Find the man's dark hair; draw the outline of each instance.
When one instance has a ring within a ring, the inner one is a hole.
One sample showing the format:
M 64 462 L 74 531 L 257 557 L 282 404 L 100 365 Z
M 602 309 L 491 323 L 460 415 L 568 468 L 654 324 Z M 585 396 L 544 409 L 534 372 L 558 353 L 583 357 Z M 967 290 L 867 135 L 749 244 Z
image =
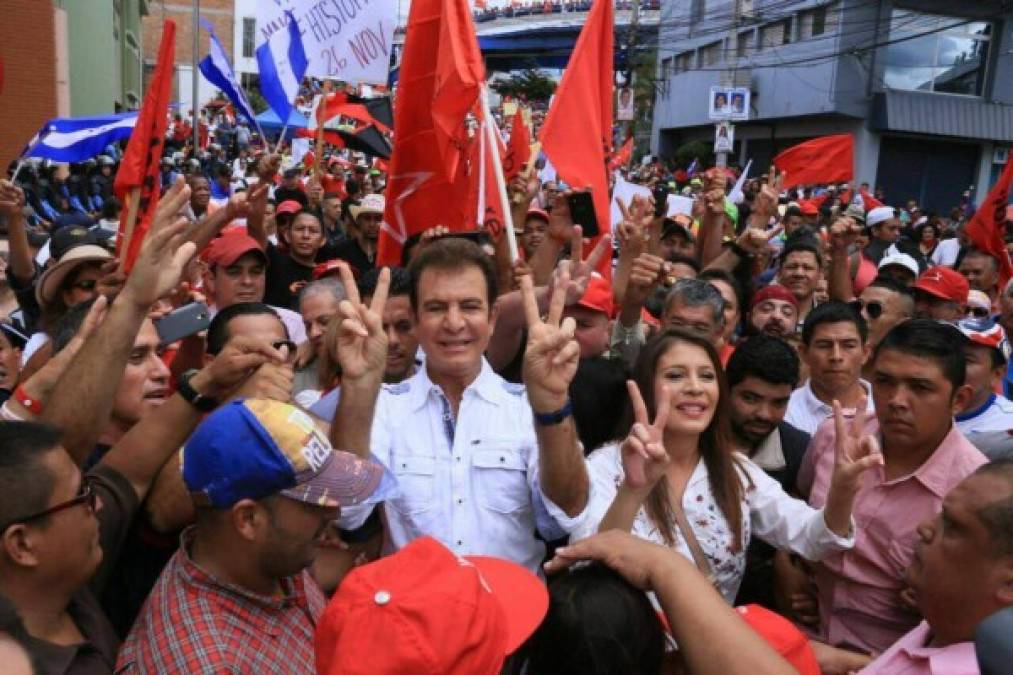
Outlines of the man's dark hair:
M 454 237 L 445 237 L 425 245 L 408 267 L 411 277 L 411 288 L 410 299 L 413 310 L 418 313 L 418 286 L 423 273 L 428 267 L 443 270 L 460 270 L 470 267 L 477 267 L 481 272 L 485 280 L 488 307 L 490 312 L 498 296 L 498 287 L 495 268 L 491 259 L 477 244 L 465 239 Z
M 51 337 L 53 341 L 53 354 L 59 353 L 74 337 L 80 329 L 89 311 L 97 298 L 89 300 L 70 307 L 57 321 L 51 330 Z
M 263 315 L 269 315 L 275 317 L 283 327 L 287 340 L 289 337 L 287 327 L 277 312 L 269 305 L 259 302 L 245 302 L 231 305 L 219 311 L 212 320 L 208 329 L 206 350 L 208 354 L 218 355 L 231 338 L 227 325 L 234 319 L 240 316 Z
M 982 508 L 977 514 L 988 531 L 994 553 L 998 556 L 1004 556 L 1013 555 L 1013 494 L 1007 494 L 1004 498 L 995 501 Z M 1013 491 L 1013 458 L 1003 458 L 983 465 L 976 470 L 975 474 L 986 475 L 992 475 L 1004 479 L 1009 487 Z
M 741 313 L 744 306 L 744 297 L 742 285 L 734 275 L 724 269 L 708 268 L 699 273 L 697 278 L 704 281 L 721 281 L 727 284 L 732 290 L 737 300 L 737 305 Z
M 985 258 L 990 261 L 993 271 L 998 270 L 999 264 L 997 259 L 991 254 L 978 248 L 972 246 L 967 248 L 963 253 L 962 259 L 965 259 L 969 257 L 974 257 Z
M 0 527 L 5 526 L 18 519 L 46 509 L 54 486 L 54 477 L 48 469 L 41 464 L 47 453 L 59 447 L 62 433 L 54 426 L 34 422 L 0 421 Z
M 340 199 L 340 194 L 333 192 L 327 192 L 322 196 L 322 201 L 325 200 L 336 199 Z
M 404 296 L 410 296 L 411 292 L 412 280 L 410 272 L 402 267 L 390 267 L 390 284 L 387 297 Z M 374 295 L 382 269 L 375 268 L 367 271 L 358 278 L 356 283 L 360 296 L 364 298 Z
M 875 287 L 882 288 L 906 297 L 913 298 L 913 294 L 909 286 L 899 281 L 895 278 L 890 276 L 878 275 L 869 284 L 870 287 Z
M 780 338 L 763 334 L 758 334 L 739 344 L 728 361 L 726 368 L 726 376 L 729 389 L 733 388 L 750 376 L 771 384 L 787 384 L 793 388 L 798 384 L 800 364 L 796 351 L 786 342 Z
M 862 344 L 866 342 L 868 335 L 868 327 L 864 319 L 848 304 L 838 301 L 829 301 L 813 308 L 806 317 L 802 330 L 802 341 L 806 346 L 810 346 L 816 327 L 822 324 L 841 323 L 845 322 L 854 324 L 859 333 Z
M 548 584 L 550 603 L 545 619 L 529 641 L 526 651 L 528 672 L 558 675 L 584 675 L 588 673 L 622 673 L 626 675 L 646 675 L 660 672 L 664 650 L 664 632 L 658 616 L 645 595 L 604 565 L 594 563 L 585 567 L 578 567 L 556 577 Z
M 122 202 L 114 196 L 110 196 L 103 204 L 101 212 L 101 218 L 108 219 L 116 218 L 119 214 L 122 208 Z
M 818 244 L 814 239 L 798 232 L 795 232 L 785 246 L 780 258 L 780 266 L 784 265 L 790 255 L 794 253 L 805 252 L 811 253 L 814 257 L 818 269 L 822 269 L 823 265 L 823 261 Z
M 873 357 L 873 362 L 876 362 L 884 350 L 892 350 L 905 354 L 935 361 L 945 377 L 951 384 L 954 391 L 964 384 L 966 375 L 965 350 L 967 339 L 955 326 L 929 319 L 910 319 L 899 324 L 890 330 L 877 345 Z
M 667 262 L 674 264 L 682 264 L 692 268 L 698 276 L 701 272 L 701 266 L 698 260 L 692 257 L 677 253 L 673 253 L 667 258 Z

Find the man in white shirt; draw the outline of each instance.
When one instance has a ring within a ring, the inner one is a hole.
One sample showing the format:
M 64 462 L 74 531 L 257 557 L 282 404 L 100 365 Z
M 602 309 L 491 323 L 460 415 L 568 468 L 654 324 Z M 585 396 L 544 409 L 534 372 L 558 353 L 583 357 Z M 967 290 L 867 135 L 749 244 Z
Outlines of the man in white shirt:
M 579 346 L 573 338 L 573 319 L 561 322 L 565 292 L 554 293 L 547 322 L 541 322 L 530 284 L 526 290 L 525 306 L 529 329 L 524 368 L 526 386 L 510 384 L 494 373 L 483 355 L 495 325 L 496 278 L 492 262 L 474 243 L 454 237 L 427 244 L 413 261 L 411 302 L 416 319 L 416 334 L 426 357 L 424 367 L 406 381 L 381 387 L 386 363 L 387 340 L 380 320 L 390 277 L 384 272 L 369 309 L 357 301 L 357 294 L 341 304 L 342 323 L 335 350 L 342 368 L 342 393 L 330 436 L 337 446 L 380 461 L 397 477 L 401 497 L 385 504 L 389 541 L 395 550 L 422 535 L 433 536 L 459 555 L 488 555 L 512 560 L 537 573 L 546 549 L 534 535 L 536 529 L 547 539 L 562 537 L 587 504 L 589 483 L 567 393 L 579 359 Z M 345 509 L 343 527 L 358 527 L 369 511 Z
M 955 416 L 956 426 L 974 443 L 974 433 L 997 431 L 1006 431 L 1013 428 L 1013 401 L 995 392 L 995 385 L 1003 380 L 1010 349 L 1004 329 L 995 320 L 987 319 L 964 319 L 956 325 L 969 340 L 965 348 L 966 372 L 965 383 L 972 388 L 972 397 L 962 412 Z
M 832 415 L 832 402 L 837 399 L 845 410 L 852 410 L 864 402 L 867 411 L 874 411 L 870 384 L 860 378 L 862 367 L 868 356 L 866 322 L 848 305 L 838 301 L 830 301 L 813 309 L 805 321 L 802 331 L 801 357 L 808 367 L 810 377 L 803 386 L 793 392 L 789 401 L 785 421 L 806 433 L 813 434 L 822 422 Z

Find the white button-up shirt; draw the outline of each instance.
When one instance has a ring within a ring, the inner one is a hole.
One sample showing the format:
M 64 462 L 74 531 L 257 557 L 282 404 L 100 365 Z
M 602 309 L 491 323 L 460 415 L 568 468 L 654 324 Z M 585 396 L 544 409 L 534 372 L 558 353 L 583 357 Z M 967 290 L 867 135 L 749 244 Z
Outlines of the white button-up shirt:
M 377 402 L 371 434 L 371 452 L 397 479 L 401 497 L 384 503 L 391 541 L 396 550 L 422 535 L 431 535 L 459 555 L 488 555 L 514 561 L 537 573 L 546 550 L 543 543 L 534 536 L 536 528 L 549 540 L 566 536 L 567 515 L 543 496 L 539 484 L 539 455 L 531 410 L 523 386 L 509 383 L 494 372 L 484 358 L 480 375 L 464 391 L 456 420 L 449 402 L 438 385 L 431 382 L 425 367 L 403 383 L 383 386 Z
M 807 379 L 804 385 L 793 391 L 790 397 L 785 416 L 784 421 L 812 435 L 822 422 L 833 415 L 833 409 L 831 405 L 820 400 L 813 392 L 811 386 L 811 379 Z M 866 392 L 866 411 L 871 414 L 875 413 L 871 386 L 865 379 L 860 379 L 859 383 Z M 854 409 L 844 409 L 845 414 L 853 414 Z
M 736 453 L 736 461 L 742 470 L 744 497 L 742 504 L 742 537 L 737 550 L 733 549 L 734 538 L 729 525 L 714 498 L 705 461 L 700 459 L 684 490 L 682 505 L 686 518 L 708 561 L 715 586 L 729 603 L 734 602 L 745 570 L 746 552 L 751 535 L 755 535 L 777 548 L 790 550 L 810 560 L 819 560 L 831 554 L 854 546 L 854 523 L 850 538 L 841 538 L 827 528 L 822 509 L 818 510 L 784 492 L 779 483 L 743 455 Z M 571 542 L 597 534 L 600 524 L 615 498 L 624 477 L 619 445 L 609 445 L 594 451 L 587 460 L 591 483 L 589 502 L 584 512 L 575 518 L 571 531 Z M 635 516 L 631 534 L 667 547 L 664 536 L 642 506 Z M 693 556 L 684 536 L 677 534 L 675 550 L 692 561 Z M 678 533 L 678 525 L 672 520 L 671 530 Z

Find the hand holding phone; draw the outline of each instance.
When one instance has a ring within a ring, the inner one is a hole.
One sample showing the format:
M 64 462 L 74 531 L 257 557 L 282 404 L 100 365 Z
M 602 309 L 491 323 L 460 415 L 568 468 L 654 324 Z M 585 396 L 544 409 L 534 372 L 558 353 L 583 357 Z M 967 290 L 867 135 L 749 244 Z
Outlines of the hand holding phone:
M 571 218 L 574 224 L 582 227 L 583 235 L 588 238 L 596 237 L 600 234 L 600 230 L 594 207 L 593 199 L 590 191 L 584 191 L 580 192 L 573 192 L 567 197 Z

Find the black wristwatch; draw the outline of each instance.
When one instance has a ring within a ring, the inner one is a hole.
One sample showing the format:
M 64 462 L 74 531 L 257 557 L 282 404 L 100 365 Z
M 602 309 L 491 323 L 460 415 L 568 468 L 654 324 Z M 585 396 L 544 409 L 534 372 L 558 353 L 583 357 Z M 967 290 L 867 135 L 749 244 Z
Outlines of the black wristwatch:
M 196 391 L 190 383 L 191 378 L 199 372 L 197 369 L 191 369 L 184 372 L 179 376 L 177 384 L 177 391 L 188 403 L 201 412 L 211 412 L 219 405 L 219 401 L 209 396 L 203 395 Z

